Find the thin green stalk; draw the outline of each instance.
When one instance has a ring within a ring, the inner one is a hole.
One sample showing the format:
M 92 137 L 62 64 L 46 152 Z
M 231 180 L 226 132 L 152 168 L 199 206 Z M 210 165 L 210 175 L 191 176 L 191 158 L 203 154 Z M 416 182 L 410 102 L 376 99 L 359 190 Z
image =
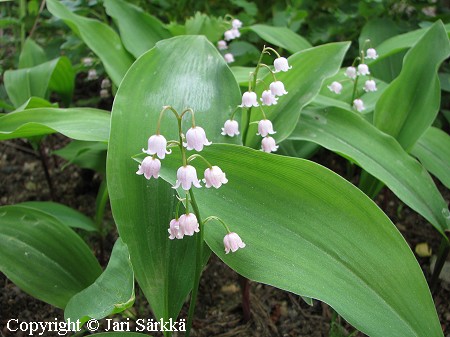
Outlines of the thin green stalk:
M 26 0 L 20 0 L 19 8 L 20 22 L 21 22 L 20 27 L 20 35 L 21 49 L 22 51 L 24 46 L 26 33 L 25 27 L 26 7 L 27 7 L 26 2 Z
M 441 239 L 441 243 L 439 249 L 438 255 L 436 260 L 435 265 L 431 278 L 430 284 L 430 288 L 433 294 L 436 291 L 439 278 L 439 276 L 443 268 L 448 255 L 449 255 L 450 249 L 450 245 L 449 238 L 444 237 Z M 450 234 L 447 235 L 450 236 Z
M 106 180 L 106 178 L 104 178 L 99 188 L 96 200 L 96 205 L 95 224 L 100 234 L 100 261 L 103 265 L 104 261 L 104 244 L 105 232 L 103 226 L 103 221 L 105 208 L 109 197 Z

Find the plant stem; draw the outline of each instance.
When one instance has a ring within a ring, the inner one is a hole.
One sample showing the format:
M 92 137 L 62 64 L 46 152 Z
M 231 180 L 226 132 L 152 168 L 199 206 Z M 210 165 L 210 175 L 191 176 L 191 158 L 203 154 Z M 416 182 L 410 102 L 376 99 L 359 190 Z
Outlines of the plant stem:
M 196 252 L 196 266 L 193 286 L 190 304 L 189 306 L 188 317 L 186 327 L 186 332 L 185 337 L 189 337 L 192 325 L 195 308 L 200 280 L 201 275 L 203 268 L 203 248 L 204 232 L 204 228 L 203 224 L 201 220 L 199 209 L 195 199 L 192 189 L 189 192 L 194 213 L 196 216 L 199 223 L 199 227 L 200 229 L 199 233 L 196 237 L 196 243 L 197 247 Z
M 41 141 L 38 145 L 38 149 L 40 156 L 41 161 L 49 189 L 50 195 L 51 200 L 54 201 L 56 200 L 55 197 L 53 186 L 50 176 L 48 168 L 48 159 Z
M 251 314 L 250 305 L 250 287 L 249 280 L 245 277 L 241 275 L 239 275 L 239 281 L 241 286 L 242 296 L 242 306 L 244 322 L 248 322 L 250 319 Z
M 430 284 L 430 288 L 433 294 L 437 290 L 437 286 L 439 278 L 439 276 L 442 270 L 448 255 L 450 251 L 450 245 L 449 238 L 442 237 L 441 242 L 434 269 L 431 278 Z
M 100 234 L 100 263 L 103 264 L 104 262 L 104 244 L 105 232 L 103 226 L 103 220 L 105 208 L 109 197 L 106 180 L 106 178 L 104 178 L 101 184 L 97 195 L 96 202 L 96 206 L 95 223 L 98 230 Z
M 29 34 L 29 38 L 31 38 L 35 31 L 36 30 L 39 18 L 45 6 L 45 4 L 46 0 L 42 0 L 39 10 L 38 15 L 37 15 L 32 28 Z
M 25 37 L 26 33 L 25 28 L 26 6 L 26 0 L 20 0 L 19 8 L 20 14 L 20 34 L 21 50 L 23 50 L 25 41 Z

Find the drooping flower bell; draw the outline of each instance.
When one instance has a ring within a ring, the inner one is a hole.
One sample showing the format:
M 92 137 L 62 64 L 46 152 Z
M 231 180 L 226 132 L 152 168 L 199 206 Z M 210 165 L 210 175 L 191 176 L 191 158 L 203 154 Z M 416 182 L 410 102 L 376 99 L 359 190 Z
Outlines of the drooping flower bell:
M 275 139 L 269 136 L 268 136 L 264 138 L 263 138 L 261 143 L 262 149 L 264 152 L 268 152 L 268 153 L 277 151 L 277 150 L 279 146 L 276 145 Z
M 231 29 L 226 31 L 225 31 L 224 35 L 224 39 L 227 41 L 233 40 L 234 39 L 240 37 L 241 34 L 240 33 L 238 29 L 234 28 Z
M 179 227 L 183 234 L 185 235 L 192 236 L 195 232 L 199 232 L 199 224 L 195 214 L 191 213 L 187 214 L 184 214 L 180 216 L 179 221 Z
M 262 119 L 264 120 L 260 120 L 258 124 L 258 131 L 257 135 L 262 135 L 260 136 L 265 137 L 269 135 L 269 134 L 273 134 L 277 133 L 273 130 L 273 126 L 271 121 L 267 119 Z
M 366 58 L 369 59 L 377 59 L 378 57 L 378 55 L 375 49 L 373 48 L 369 48 L 368 50 L 367 48 Z
M 109 79 L 108 78 L 104 78 L 101 83 L 101 88 L 103 89 L 107 89 L 111 87 L 111 83 Z
M 202 151 L 204 146 L 208 146 L 212 144 L 212 142 L 209 142 L 207 138 L 206 139 L 206 134 L 203 128 L 196 126 L 197 127 L 192 127 L 187 131 L 186 136 L 186 143 L 182 144 L 188 149 L 186 150 L 191 150 L 195 149 L 197 151 Z
M 89 81 L 98 79 L 98 77 L 96 69 L 89 69 L 88 72 L 87 80 Z
M 248 92 L 248 91 L 244 93 L 242 97 L 242 104 L 238 106 L 241 107 L 258 107 L 259 105 L 257 101 L 257 96 L 255 92 Z
M 180 228 L 179 221 L 180 220 L 173 219 L 170 221 L 170 225 L 168 231 L 170 235 L 169 234 L 169 239 L 173 240 L 173 239 L 177 238 L 178 239 L 182 239 L 184 235 L 184 234 Z
M 360 99 L 355 99 L 353 102 L 353 107 L 359 112 L 363 112 L 361 111 L 365 110 L 364 102 Z
M 275 73 L 282 71 L 285 72 L 292 68 L 292 66 L 289 66 L 288 61 L 285 57 L 279 57 L 274 60 L 274 63 Z
M 142 163 L 138 166 L 138 170 L 135 174 L 141 175 L 143 174 L 145 178 L 149 180 L 152 176 L 156 179 L 159 177 L 159 173 L 161 166 L 161 162 L 156 158 L 150 157 L 152 156 L 148 156 L 143 159 Z
M 245 244 L 242 240 L 237 233 L 231 232 L 225 236 L 223 240 L 226 254 L 228 254 L 231 250 L 231 252 L 235 252 L 240 248 L 245 248 Z
M 370 73 L 369 69 L 367 65 L 362 63 L 363 64 L 359 64 L 357 69 L 358 69 L 357 73 L 359 74 L 357 75 L 363 75 L 361 76 L 369 75 Z
M 217 42 L 217 46 L 219 50 L 224 50 L 228 49 L 228 47 L 226 41 L 222 40 L 221 40 Z
M 222 135 L 227 135 L 231 137 L 236 136 L 234 135 L 239 135 L 239 129 L 238 131 L 239 126 L 237 121 L 233 120 L 227 120 L 225 123 L 223 128 L 222 129 Z
M 368 92 L 372 92 L 377 91 L 377 89 L 376 82 L 373 80 L 367 80 L 365 83 L 364 88 L 363 86 L 364 91 Z
M 232 26 L 234 29 L 238 29 L 242 27 L 243 23 L 238 19 L 233 19 L 232 22 Z
M 222 184 L 226 184 L 228 181 L 224 172 L 217 166 L 212 166 L 211 168 L 207 168 L 204 173 L 204 177 L 203 182 L 205 182 L 205 187 L 208 188 L 212 187 L 219 188 Z
M 224 56 L 224 58 L 227 63 L 231 63 L 235 61 L 234 57 L 232 53 L 226 53 Z
M 345 75 L 351 79 L 355 79 L 357 75 L 357 71 L 355 67 L 351 66 L 352 67 L 347 67 L 346 72 L 345 70 Z
M 340 94 L 342 90 L 343 87 L 342 84 L 336 81 L 335 81 L 330 84 L 332 85 L 327 86 L 329 90 L 335 93 L 336 94 Z
M 262 96 L 260 100 L 262 101 L 262 104 L 267 106 L 276 105 L 277 103 L 278 98 L 272 94 L 273 93 L 269 90 L 265 90 L 264 92 L 263 90 Z
M 269 86 L 272 95 L 277 96 L 282 96 L 288 93 L 285 89 L 284 86 L 284 84 L 280 81 L 273 81 Z
M 142 149 L 143 152 L 148 154 L 151 155 L 157 154 L 157 155 L 160 159 L 164 159 L 166 154 L 170 154 L 171 152 L 172 151 L 166 149 L 167 143 L 165 137 L 159 134 L 155 135 L 152 135 L 148 140 L 148 150 Z
M 187 165 L 185 166 L 181 166 L 177 171 L 177 178 L 175 186 L 172 188 L 177 188 L 181 185 L 184 190 L 187 191 L 191 188 L 192 184 L 193 185 L 198 188 L 200 188 L 201 187 L 200 182 L 197 177 L 196 169 L 192 166 L 191 165 Z

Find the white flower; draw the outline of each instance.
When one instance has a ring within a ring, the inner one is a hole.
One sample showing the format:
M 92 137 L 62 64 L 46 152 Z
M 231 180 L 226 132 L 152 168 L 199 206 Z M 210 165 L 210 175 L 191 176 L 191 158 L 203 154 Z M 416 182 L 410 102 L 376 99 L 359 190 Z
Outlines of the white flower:
M 273 126 L 271 121 L 267 119 L 262 119 L 264 120 L 260 120 L 258 124 L 258 131 L 257 135 L 262 135 L 260 136 L 265 137 L 270 134 L 274 134 L 277 133 L 273 130 Z
M 422 8 L 422 12 L 427 16 L 432 17 L 436 17 L 436 7 L 434 6 L 429 6 Z
M 84 57 L 86 58 L 82 58 L 82 62 L 85 67 L 91 67 L 93 64 L 93 58 L 89 57 Z
M 177 178 L 175 186 L 172 188 L 177 188 L 181 185 L 184 190 L 187 191 L 191 188 L 192 184 L 193 185 L 198 188 L 200 188 L 201 187 L 200 182 L 197 177 L 196 169 L 193 166 L 189 165 L 188 165 L 180 167 L 177 171 Z
M 355 99 L 353 102 L 353 106 L 358 112 L 362 112 L 364 109 L 365 111 L 364 102 L 360 99 Z
M 272 95 L 277 96 L 281 96 L 288 93 L 285 89 L 284 86 L 284 85 L 281 81 L 274 81 L 276 82 L 272 82 L 269 87 L 272 94 Z
M 216 189 L 219 188 L 222 184 L 226 184 L 228 181 L 224 172 L 217 166 L 212 166 L 211 168 L 207 168 L 204 173 L 204 177 L 203 182 L 205 183 L 205 187 L 209 189 L 213 185 Z
M 231 251 L 232 252 L 236 252 L 239 248 L 243 248 L 246 246 L 244 242 L 242 240 L 237 233 L 231 232 L 225 236 L 223 240 L 226 254 L 227 254 Z
M 351 66 L 352 67 L 348 67 L 345 72 L 345 75 L 351 79 L 355 79 L 357 75 L 357 72 L 355 67 Z
M 204 129 L 200 127 L 196 126 L 197 127 L 192 127 L 187 131 L 186 136 L 186 143 L 182 144 L 188 149 L 186 150 L 191 150 L 195 149 L 197 152 L 202 151 L 204 146 L 208 146 L 212 144 L 212 142 L 209 142 L 206 136 Z
M 227 135 L 231 137 L 236 136 L 234 135 L 239 135 L 238 124 L 238 122 L 234 120 L 227 120 L 225 123 L 223 128 L 222 129 L 222 135 Z
M 232 53 L 226 53 L 224 56 L 224 58 L 227 63 L 231 63 L 235 61 L 234 57 Z
M 109 93 L 107 89 L 101 89 L 100 92 L 100 97 L 103 98 L 107 98 L 109 97 Z
M 168 230 L 169 234 L 170 234 L 168 238 L 172 240 L 176 238 L 178 239 L 182 239 L 184 235 L 184 234 L 180 228 L 179 222 L 180 221 L 176 219 L 172 219 L 170 222 L 170 226 Z
M 241 34 L 240 33 L 238 29 L 232 28 L 232 29 L 225 31 L 224 35 L 224 39 L 227 41 L 233 40 L 234 39 L 240 37 Z
M 265 90 L 264 92 L 263 90 L 262 97 L 259 99 L 261 100 L 263 105 L 271 106 L 272 105 L 276 105 L 277 103 L 278 98 L 272 94 L 273 93 L 269 90 Z
M 375 49 L 373 48 L 369 48 L 368 50 L 367 48 L 366 57 L 368 59 L 377 59 L 378 57 L 378 55 Z
M 93 80 L 96 80 L 98 77 L 97 73 L 95 69 L 89 69 L 88 72 L 87 80 L 89 81 Z
M 143 159 L 142 163 L 138 166 L 138 170 L 135 174 L 141 175 L 143 174 L 146 179 L 150 179 L 153 176 L 155 179 L 159 177 L 159 173 L 161 166 L 161 162 L 156 158 L 150 157 L 152 156 L 148 156 Z
M 332 85 L 327 86 L 329 90 L 335 93 L 336 94 L 340 94 L 342 90 L 343 87 L 342 84 L 336 81 L 335 81 L 330 84 Z
M 167 142 L 164 136 L 160 135 L 152 135 L 148 140 L 148 150 L 142 149 L 142 152 L 152 155 L 157 154 L 157 155 L 160 159 L 164 159 L 165 158 L 165 154 L 170 154 L 171 152 L 166 149 L 167 143 Z
M 184 214 L 180 216 L 179 221 L 179 227 L 183 234 L 184 235 L 192 236 L 195 232 L 199 232 L 199 224 L 195 214 L 191 213 L 187 214 Z
M 377 91 L 376 82 L 373 80 L 367 80 L 365 83 L 364 87 L 363 89 L 367 92 L 372 92 Z
M 107 89 L 111 87 L 111 83 L 109 79 L 108 78 L 104 78 L 101 83 L 101 88 L 103 89 Z
M 233 19 L 232 22 L 232 26 L 234 29 L 238 29 L 242 27 L 242 22 L 238 19 Z
M 241 35 L 240 31 L 238 29 L 234 28 L 233 28 L 230 30 L 233 32 L 234 36 L 234 38 L 239 38 Z
M 268 153 L 277 151 L 278 147 L 273 137 L 268 136 L 262 139 L 262 149 L 264 152 L 268 152 Z
M 257 101 L 257 96 L 255 92 L 245 92 L 242 97 L 242 104 L 238 106 L 241 107 L 258 107 L 259 105 Z
M 226 41 L 222 40 L 220 40 L 219 42 L 218 40 L 217 46 L 219 50 L 224 50 L 228 49 L 228 47 Z
M 363 76 L 370 74 L 368 66 L 365 64 L 359 64 L 358 67 L 358 72 L 357 70 L 358 75 L 362 75 Z
M 274 60 L 274 63 L 275 73 L 282 71 L 285 72 L 292 68 L 292 66 L 289 66 L 288 61 L 285 57 L 279 57 Z

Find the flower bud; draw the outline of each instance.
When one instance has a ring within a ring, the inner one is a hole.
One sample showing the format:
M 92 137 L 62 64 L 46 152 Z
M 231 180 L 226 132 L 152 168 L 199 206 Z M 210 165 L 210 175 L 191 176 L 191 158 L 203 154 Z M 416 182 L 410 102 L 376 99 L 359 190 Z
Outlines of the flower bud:
M 262 101 L 262 105 L 270 106 L 272 105 L 276 105 L 277 103 L 278 98 L 272 94 L 273 93 L 269 90 L 265 90 L 264 92 L 263 90 L 262 97 L 259 99 Z
M 276 81 L 274 82 L 273 82 L 269 85 L 272 95 L 277 96 L 281 96 L 286 94 L 289 93 L 285 90 L 284 85 L 281 81 Z
M 191 213 L 187 214 L 184 214 L 180 216 L 179 221 L 179 227 L 181 232 L 185 235 L 192 236 L 195 232 L 199 232 L 199 224 L 195 214 Z
M 196 169 L 193 166 L 189 165 L 188 165 L 180 167 L 177 171 L 177 178 L 175 186 L 173 188 L 177 189 L 181 185 L 184 190 L 187 191 L 191 188 L 192 184 L 193 185 L 198 188 L 200 188 L 201 187 L 200 182 L 197 177 Z
M 364 109 L 365 111 L 364 102 L 360 99 L 355 99 L 353 102 L 353 106 L 358 112 L 362 112 Z
M 261 144 L 263 152 L 268 152 L 268 153 L 277 151 L 278 147 L 273 137 L 268 136 L 262 139 L 262 144 Z
M 368 75 L 370 74 L 368 66 L 365 64 L 359 64 L 358 67 L 358 72 L 357 70 L 358 75 L 362 75 L 363 76 Z
M 226 254 L 228 254 L 231 250 L 231 252 L 235 252 L 240 248 L 245 248 L 245 244 L 242 240 L 237 233 L 231 232 L 226 235 L 223 240 Z
M 224 56 L 224 58 L 227 63 L 231 63 L 235 61 L 234 57 L 232 53 L 226 53 Z
M 222 135 L 227 135 L 231 137 L 236 136 L 234 135 L 239 135 L 239 131 L 238 128 L 239 126 L 237 121 L 233 120 L 227 120 L 225 123 L 223 128 L 222 129 Z
M 257 96 L 255 92 L 245 92 L 242 97 L 242 104 L 238 106 L 241 107 L 258 107 L 259 105 L 257 101 Z
M 369 59 L 377 59 L 378 57 L 378 55 L 375 49 L 373 48 L 369 48 L 368 50 L 367 48 L 366 58 Z
M 157 154 L 157 155 L 160 159 L 164 159 L 165 158 L 165 154 L 170 154 L 171 152 L 166 149 L 167 143 L 167 142 L 164 136 L 160 135 L 153 135 L 149 138 L 148 143 L 148 150 L 142 149 L 142 151 L 150 155 L 152 155 Z
M 347 67 L 346 72 L 345 70 L 345 75 L 351 79 L 355 79 L 357 75 L 357 72 L 355 67 L 351 66 L 352 67 Z
M 364 87 L 363 89 L 367 92 L 372 92 L 377 91 L 376 82 L 373 80 L 367 80 L 365 83 Z

